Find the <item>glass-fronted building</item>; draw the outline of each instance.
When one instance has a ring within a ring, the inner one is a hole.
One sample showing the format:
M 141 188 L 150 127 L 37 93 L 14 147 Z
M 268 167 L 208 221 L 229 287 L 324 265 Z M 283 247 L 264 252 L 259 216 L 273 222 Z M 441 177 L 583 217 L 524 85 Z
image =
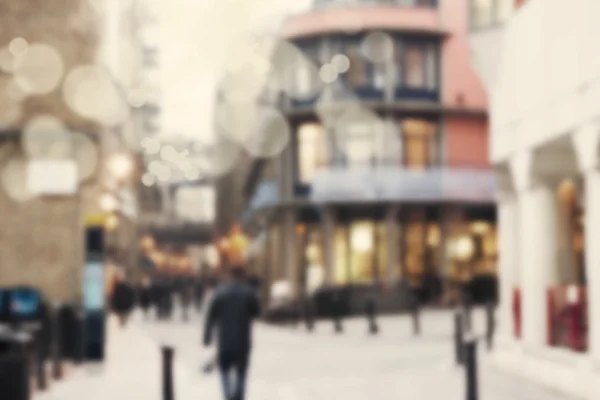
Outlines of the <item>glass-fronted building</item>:
M 456 283 L 494 276 L 497 262 L 494 193 L 494 178 L 488 163 L 487 100 L 483 88 L 469 63 L 468 18 L 469 3 L 465 0 L 411 0 L 317 1 L 312 11 L 289 19 L 281 30 L 285 43 L 276 47 L 273 54 L 274 73 L 263 100 L 284 114 L 291 131 L 290 145 L 275 159 L 255 159 L 245 185 L 248 198 L 244 222 L 257 239 L 253 254 L 257 271 L 271 284 L 285 280 L 298 296 L 321 286 L 351 286 L 357 300 L 364 293 L 380 295 L 382 307 L 401 308 L 397 287 L 413 287 L 425 303 L 450 304 L 456 300 Z M 300 61 L 289 61 L 301 53 Z

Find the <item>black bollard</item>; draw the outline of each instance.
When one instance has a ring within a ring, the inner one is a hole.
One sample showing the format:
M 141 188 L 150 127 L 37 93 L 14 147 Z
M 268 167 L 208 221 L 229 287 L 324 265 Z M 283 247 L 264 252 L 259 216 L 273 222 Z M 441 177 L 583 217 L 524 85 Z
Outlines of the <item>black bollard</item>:
M 466 400 L 477 400 L 478 398 L 477 364 L 477 342 L 474 336 L 469 336 L 464 344 L 465 358 L 466 388 Z
M 53 314 L 52 312 L 51 325 L 52 332 L 51 339 L 51 344 L 52 372 L 52 377 L 54 380 L 58 380 L 62 379 L 63 375 L 62 364 L 62 333 L 60 327 L 59 318 L 58 307 L 55 307 Z
M 460 311 L 456 311 L 454 315 L 454 331 L 455 353 L 455 357 L 457 365 L 464 365 L 464 348 L 463 344 L 464 332 L 463 315 Z
M 411 310 L 412 323 L 413 327 L 413 334 L 416 336 L 420 335 L 421 331 L 420 320 L 420 309 L 419 305 L 417 301 L 415 301 Z
M 366 306 L 366 314 L 368 325 L 368 330 L 369 334 L 374 335 L 378 334 L 379 330 L 378 325 L 376 321 L 376 307 L 375 303 L 372 299 L 368 299 Z
M 342 302 L 341 297 L 339 293 L 337 293 L 335 298 L 334 299 L 333 320 L 334 318 L 334 332 L 338 334 L 343 332 L 342 317 Z
M 493 343 L 496 325 L 494 311 L 495 313 L 495 305 L 490 301 L 486 306 L 486 342 L 488 351 L 493 350 Z
M 162 381 L 163 395 L 162 400 L 174 400 L 173 368 L 173 364 L 174 348 L 167 346 L 163 346 L 162 351 L 162 357 L 163 361 L 162 374 L 163 372 Z
M 43 391 L 47 389 L 48 385 L 46 373 L 45 362 L 46 361 L 44 351 L 42 340 L 42 334 L 40 330 L 37 335 L 37 339 L 35 344 L 36 354 L 36 378 L 37 386 L 38 390 Z
M 305 313 L 304 311 L 305 318 L 305 322 L 307 330 L 310 332 L 314 331 L 314 315 L 312 307 L 310 300 L 305 301 Z

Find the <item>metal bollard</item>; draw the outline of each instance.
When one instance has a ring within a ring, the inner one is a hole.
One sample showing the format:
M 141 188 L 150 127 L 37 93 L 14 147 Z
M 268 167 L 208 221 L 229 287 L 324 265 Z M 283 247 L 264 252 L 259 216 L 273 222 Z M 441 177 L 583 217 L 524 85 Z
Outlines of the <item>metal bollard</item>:
M 464 346 L 463 342 L 464 334 L 464 330 L 463 315 L 460 311 L 456 311 L 454 317 L 454 331 L 455 353 L 455 357 L 457 365 L 464 365 Z
M 335 302 L 334 313 L 334 329 L 335 333 L 342 333 L 343 331 L 342 319 L 341 312 L 341 299 L 338 297 Z
M 379 327 L 376 321 L 376 307 L 375 302 L 371 299 L 370 298 L 367 302 L 366 307 L 366 314 L 368 325 L 369 332 L 372 336 L 373 335 L 377 334 L 379 331 Z
M 45 364 L 45 357 L 44 350 L 42 344 L 42 335 L 41 331 L 37 333 L 35 346 L 36 352 L 36 360 L 35 369 L 37 386 L 38 390 L 43 391 L 47 389 L 48 387 Z
M 490 301 L 486 306 L 486 342 L 488 351 L 493 349 L 493 343 L 495 332 L 496 324 L 494 312 L 495 312 L 495 305 Z
M 173 368 L 173 364 L 174 348 L 167 346 L 162 346 L 162 359 L 163 363 L 162 370 L 163 375 L 162 378 L 162 383 L 163 395 L 162 400 L 174 400 Z
M 314 331 L 314 316 L 312 306 L 310 302 L 310 300 L 307 300 L 305 304 L 305 322 L 307 330 L 310 332 Z
M 475 336 L 469 335 L 464 344 L 465 357 L 466 389 L 466 400 L 476 400 L 478 399 L 477 354 L 477 342 Z
M 413 333 L 415 336 L 419 336 L 421 332 L 420 319 L 420 309 L 417 302 L 415 301 L 411 310 L 412 323 L 413 329 Z
M 63 375 L 62 362 L 62 334 L 59 321 L 58 307 L 55 307 L 54 311 L 51 317 L 51 327 L 52 331 L 51 338 L 52 339 L 51 344 L 52 372 L 52 377 L 54 380 L 58 380 L 62 379 Z

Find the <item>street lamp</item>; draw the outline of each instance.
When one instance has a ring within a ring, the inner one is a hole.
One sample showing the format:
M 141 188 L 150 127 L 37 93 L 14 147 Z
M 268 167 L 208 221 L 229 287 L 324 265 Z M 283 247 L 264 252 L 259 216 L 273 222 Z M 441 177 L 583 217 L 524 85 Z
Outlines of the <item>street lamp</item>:
M 115 196 L 109 193 L 106 193 L 101 197 L 100 202 L 100 206 L 102 210 L 108 213 L 110 213 L 115 212 L 118 208 L 119 206 L 118 201 L 115 197 Z
M 134 163 L 132 159 L 129 155 L 125 154 L 119 154 L 111 157 L 108 161 L 108 168 L 111 173 L 118 181 L 122 181 L 130 177 L 133 172 L 134 168 Z

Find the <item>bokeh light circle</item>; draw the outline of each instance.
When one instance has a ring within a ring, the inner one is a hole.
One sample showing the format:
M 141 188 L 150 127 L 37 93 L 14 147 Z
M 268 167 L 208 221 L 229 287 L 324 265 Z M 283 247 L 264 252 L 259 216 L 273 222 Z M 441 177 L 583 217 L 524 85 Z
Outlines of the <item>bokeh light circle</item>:
M 366 57 L 371 61 L 375 63 L 384 63 L 392 59 L 395 51 L 394 47 L 395 45 L 393 37 L 386 33 L 382 32 L 372 32 L 365 36 L 361 44 L 361 50 L 365 57 Z
M 22 146 L 27 157 L 35 159 L 60 158 L 68 158 L 72 156 L 72 146 L 68 129 L 60 119 L 51 115 L 39 115 L 28 120 L 23 130 Z
M 75 131 L 71 136 L 74 152 L 74 156 L 78 169 L 78 177 L 80 182 L 83 182 L 93 177 L 98 168 L 100 155 L 99 154 L 99 150 L 97 144 L 89 136 Z
M 12 157 L 3 167 L 0 179 L 5 193 L 13 200 L 17 202 L 24 202 L 34 198 L 33 194 L 29 190 L 27 173 L 28 167 L 27 160 L 23 157 Z
M 55 90 L 59 85 L 64 73 L 64 63 L 61 54 L 56 48 L 46 44 L 38 43 L 29 46 L 23 54 L 18 56 L 17 60 L 14 66 L 14 77 L 19 86 L 26 92 L 31 94 L 38 95 L 47 94 Z
M 97 122 L 103 125 L 110 126 L 119 125 L 126 121 L 129 116 L 129 110 L 126 97 L 121 91 L 117 83 L 106 69 L 100 66 L 94 65 L 85 65 L 77 67 L 69 72 L 65 80 L 63 87 L 63 96 L 65 101 L 70 108 L 79 115 Z
M 289 143 L 291 138 L 291 128 L 286 118 L 278 110 L 267 108 L 263 108 L 260 117 L 260 121 L 255 130 L 253 135 L 249 139 L 244 142 L 244 147 L 249 153 L 255 157 L 264 158 L 268 158 L 273 157 L 281 153 Z

